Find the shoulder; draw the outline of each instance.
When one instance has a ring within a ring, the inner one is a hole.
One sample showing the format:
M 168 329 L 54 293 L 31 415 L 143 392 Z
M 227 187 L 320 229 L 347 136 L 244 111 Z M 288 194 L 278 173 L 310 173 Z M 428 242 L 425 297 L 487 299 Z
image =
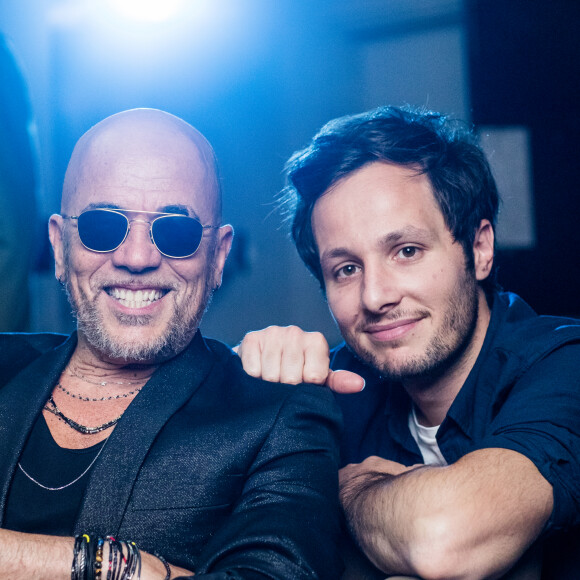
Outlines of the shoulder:
M 4 384 L 20 371 L 42 355 L 62 345 L 69 337 L 66 335 L 51 333 L 0 333 L 0 382 Z
M 21 348 L 27 346 L 31 348 L 36 349 L 42 352 L 49 350 L 65 342 L 69 337 L 69 335 L 54 333 L 17 333 L 0 333 L 0 343 L 4 347 L 10 347 L 10 345 Z
M 52 333 L 0 333 L 0 365 L 9 364 L 18 365 L 21 361 L 39 356 L 63 344 L 69 337 L 68 335 Z
M 292 406 L 301 405 L 313 412 L 319 412 L 324 415 L 335 416 L 338 412 L 333 394 L 328 388 L 304 383 L 297 385 L 290 385 L 282 383 L 271 383 L 248 375 L 243 369 L 241 361 L 235 352 L 229 347 L 221 342 L 214 339 L 204 338 L 206 346 L 217 359 L 217 364 L 221 366 L 224 371 L 224 388 L 233 391 L 232 395 L 250 400 L 256 405 Z
M 552 352 L 566 345 L 580 344 L 580 320 L 572 318 L 541 315 L 536 314 L 520 297 L 512 293 L 497 293 L 492 311 L 493 341 L 493 349 L 517 355 L 520 359 L 533 360 L 540 359 Z

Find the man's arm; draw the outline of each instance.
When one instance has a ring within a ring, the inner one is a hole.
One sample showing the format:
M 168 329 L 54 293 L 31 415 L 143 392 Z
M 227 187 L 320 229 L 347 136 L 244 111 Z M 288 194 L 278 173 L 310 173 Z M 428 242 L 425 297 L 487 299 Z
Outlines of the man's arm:
M 396 463 L 372 457 L 357 465 L 349 465 L 341 470 L 341 499 L 351 531 L 370 560 L 380 569 L 388 573 L 413 574 L 425 579 L 470 580 L 500 577 L 514 565 L 538 536 L 550 515 L 553 503 L 551 486 L 542 476 L 531 461 L 519 453 L 505 449 L 482 449 L 468 454 L 455 463 L 446 467 L 432 467 L 406 468 Z
M 252 421 L 270 421 L 264 440 L 246 474 L 241 496 L 222 527 L 214 533 L 201 554 L 197 571 L 200 578 L 247 578 L 306 579 L 335 580 L 340 577 L 342 565 L 338 547 L 339 541 L 338 460 L 339 412 L 329 390 L 308 386 L 290 389 L 273 385 L 267 393 L 283 388 L 286 393 L 285 399 L 274 417 L 258 415 Z M 251 388 L 264 392 L 263 384 L 255 384 Z
M 246 334 L 241 343 L 234 349 L 240 357 L 245 371 L 250 375 L 271 382 L 281 382 L 289 384 L 308 383 L 324 385 L 339 393 L 352 393 L 361 391 L 365 384 L 364 380 L 358 375 L 349 371 L 332 371 L 329 367 L 329 346 L 323 335 L 318 332 L 306 332 L 295 326 L 280 327 L 271 326 L 265 329 Z
M 0 578 L 6 578 L 12 580 L 67 580 L 71 579 L 71 571 L 73 555 L 74 538 L 22 533 L 8 530 L 0 529 Z M 141 580 L 163 580 L 166 576 L 166 568 L 159 559 L 145 552 L 141 552 L 142 562 Z M 192 574 L 182 568 L 171 566 L 172 577 Z M 108 562 L 108 545 L 105 541 L 103 548 L 103 561 Z
M 21 533 L 8 530 L 0 529 L 0 578 L 9 578 L 13 580 L 27 580 L 31 578 L 39 580 L 66 579 L 70 578 L 74 542 L 73 538 L 56 537 Z

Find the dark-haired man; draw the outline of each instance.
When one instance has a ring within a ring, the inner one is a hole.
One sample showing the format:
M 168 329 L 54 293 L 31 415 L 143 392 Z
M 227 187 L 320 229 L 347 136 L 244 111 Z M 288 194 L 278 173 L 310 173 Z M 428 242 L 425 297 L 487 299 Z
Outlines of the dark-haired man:
M 543 547 L 543 578 L 576 579 L 579 569 L 576 531 L 580 520 L 580 322 L 571 319 L 539 317 L 518 296 L 497 291 L 494 282 L 494 230 L 499 202 L 496 187 L 485 157 L 464 127 L 435 113 L 387 108 L 328 122 L 306 149 L 295 154 L 288 163 L 287 201 L 292 205 L 292 234 L 301 257 L 319 281 L 346 344 L 333 351 L 331 368 L 352 370 L 366 379 L 366 387 L 361 393 L 338 396 L 346 423 L 342 446 L 341 499 L 351 532 L 370 561 L 383 573 L 409 574 L 423 578 L 494 579 L 510 571 L 539 579 L 539 555 Z M 328 374 L 328 347 L 320 335 L 301 334 L 295 329 L 270 328 L 247 336 L 239 349 L 247 372 L 271 380 L 323 382 Z M 335 390 L 360 390 L 360 378 L 329 372 L 328 381 Z
M 197 327 L 211 296 L 219 284 L 232 239 L 232 226 L 221 224 L 221 195 L 214 152 L 205 138 L 185 121 L 158 110 L 136 109 L 107 118 L 84 135 L 75 148 L 66 173 L 60 214 L 51 215 L 49 229 L 58 279 L 63 283 L 77 318 L 77 331 L 69 337 L 52 334 L 0 334 L 0 578 L 93 580 L 100 578 L 158 580 L 187 576 L 212 579 L 336 578 L 341 568 L 337 545 L 339 526 L 337 463 L 338 412 L 330 394 L 319 388 L 296 389 L 285 384 L 270 390 L 243 372 L 238 358 L 224 344 L 202 338 Z

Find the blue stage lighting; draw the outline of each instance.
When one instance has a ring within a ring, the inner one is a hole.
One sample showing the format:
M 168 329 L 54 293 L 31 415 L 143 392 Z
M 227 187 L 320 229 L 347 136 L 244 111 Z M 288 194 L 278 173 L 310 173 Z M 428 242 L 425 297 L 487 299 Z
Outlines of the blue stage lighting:
M 119 13 L 125 17 L 131 19 L 149 22 L 161 22 L 173 19 L 179 14 L 184 4 L 184 0 L 108 0 L 110 5 Z

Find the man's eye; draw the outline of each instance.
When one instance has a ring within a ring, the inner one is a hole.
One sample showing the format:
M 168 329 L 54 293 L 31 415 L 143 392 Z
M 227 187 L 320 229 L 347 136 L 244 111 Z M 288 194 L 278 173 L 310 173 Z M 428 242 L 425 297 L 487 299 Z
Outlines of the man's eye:
M 418 248 L 414 246 L 407 246 L 403 248 L 398 252 L 398 256 L 404 259 L 409 259 L 417 256 L 418 251 Z
M 349 277 L 355 274 L 359 271 L 359 267 L 351 264 L 350 264 L 340 268 L 336 273 L 335 276 L 338 278 L 344 278 Z

